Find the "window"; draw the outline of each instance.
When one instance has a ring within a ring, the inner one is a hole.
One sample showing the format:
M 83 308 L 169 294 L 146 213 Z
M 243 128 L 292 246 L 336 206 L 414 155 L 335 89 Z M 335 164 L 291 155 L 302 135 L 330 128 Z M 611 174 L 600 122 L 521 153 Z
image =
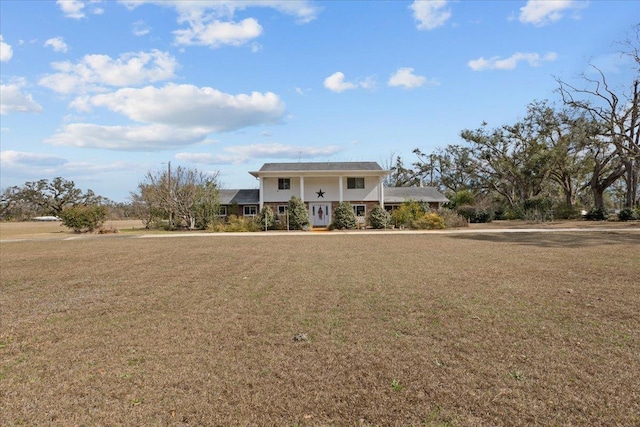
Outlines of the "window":
M 356 216 L 359 217 L 364 217 L 366 213 L 366 205 L 353 205 L 353 209 Z
M 288 210 L 288 205 L 278 205 L 277 210 L 278 215 L 285 215 L 287 210 Z
M 278 178 L 278 189 L 281 190 L 289 190 L 290 188 L 290 178 Z
M 347 180 L 347 188 L 350 189 L 364 189 L 365 187 L 364 181 L 364 177 L 348 177 Z
M 253 205 L 248 205 L 250 206 L 244 206 L 244 216 L 256 216 L 257 214 L 257 206 Z
M 227 216 L 227 206 L 220 206 L 219 209 L 218 216 L 222 216 L 223 217 Z

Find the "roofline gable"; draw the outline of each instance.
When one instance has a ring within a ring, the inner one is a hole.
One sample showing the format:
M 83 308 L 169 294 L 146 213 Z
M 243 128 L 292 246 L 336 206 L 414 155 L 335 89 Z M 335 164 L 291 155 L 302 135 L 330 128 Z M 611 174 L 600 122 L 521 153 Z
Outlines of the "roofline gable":
M 391 171 L 382 169 L 377 162 L 300 162 L 296 163 L 265 163 L 259 171 L 252 171 L 248 173 L 257 178 L 262 177 L 273 177 L 277 176 L 281 177 L 302 176 L 332 176 L 341 175 L 380 176 L 382 177 L 388 175 Z

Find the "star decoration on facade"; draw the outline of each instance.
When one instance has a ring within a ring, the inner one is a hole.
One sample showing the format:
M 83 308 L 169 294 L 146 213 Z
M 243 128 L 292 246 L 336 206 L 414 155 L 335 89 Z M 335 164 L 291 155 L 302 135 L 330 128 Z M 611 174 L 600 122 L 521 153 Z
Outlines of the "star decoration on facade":
M 324 196 L 325 192 L 320 189 L 317 193 L 316 191 L 317 197 L 318 198 L 324 198 Z

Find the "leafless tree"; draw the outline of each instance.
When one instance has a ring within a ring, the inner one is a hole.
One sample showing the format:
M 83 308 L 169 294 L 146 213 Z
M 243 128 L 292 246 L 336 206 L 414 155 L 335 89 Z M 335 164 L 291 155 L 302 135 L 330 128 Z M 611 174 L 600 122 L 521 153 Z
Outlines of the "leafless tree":
M 634 35 L 624 42 L 625 49 L 620 54 L 630 59 L 634 62 L 631 81 L 621 88 L 617 87 L 609 81 L 602 69 L 591 63 L 590 67 L 595 77 L 585 74 L 581 74 L 582 86 L 571 84 L 559 78 L 555 78 L 559 86 L 558 90 L 565 104 L 582 111 L 601 124 L 603 130 L 601 143 L 607 143 L 611 144 L 624 169 L 623 174 L 626 184 L 625 205 L 630 208 L 638 202 L 638 189 L 640 170 L 640 24 L 634 27 Z
M 156 220 L 169 218 L 169 227 L 174 227 L 174 219 L 180 220 L 181 224 L 190 229 L 203 228 L 217 215 L 219 207 L 218 188 L 218 173 L 206 173 L 193 169 L 179 166 L 172 171 L 147 172 L 144 181 L 139 184 L 137 193 L 132 194 L 131 199 L 139 208 L 139 214 L 148 225 Z

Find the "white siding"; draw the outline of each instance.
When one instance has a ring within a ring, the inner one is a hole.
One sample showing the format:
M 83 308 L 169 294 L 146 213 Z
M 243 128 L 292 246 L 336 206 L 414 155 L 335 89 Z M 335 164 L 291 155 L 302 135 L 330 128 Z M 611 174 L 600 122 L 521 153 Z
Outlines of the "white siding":
M 263 202 L 288 202 L 294 195 L 298 197 L 300 196 L 300 181 L 299 177 L 290 177 L 290 189 L 286 190 L 278 190 L 278 178 L 265 177 L 267 178 L 262 178 L 263 182 Z M 280 178 L 289 178 L 284 176 Z
M 365 189 L 347 189 L 347 177 L 343 180 L 344 186 L 344 201 L 378 201 L 378 194 L 380 182 L 379 178 L 376 176 L 364 176 L 365 185 Z
M 339 176 L 316 177 L 308 176 L 304 178 L 304 194 L 302 198 L 305 202 L 324 201 L 340 201 Z M 271 203 L 278 202 L 288 202 L 292 196 L 301 197 L 300 190 L 300 177 L 294 176 L 290 177 L 282 176 L 279 178 L 290 178 L 290 189 L 286 190 L 278 190 L 278 177 L 263 177 L 263 202 Z M 354 202 L 371 201 L 378 201 L 380 180 L 378 176 L 368 176 L 364 177 L 365 185 L 365 189 L 347 189 L 347 176 L 345 175 L 342 180 L 343 190 L 342 192 L 344 201 Z M 318 197 L 317 192 L 321 190 L 324 192 L 324 197 Z
M 305 194 L 304 200 L 311 202 L 316 201 L 320 202 L 325 201 L 339 201 L 339 194 L 338 177 L 309 177 L 305 179 Z M 322 198 L 318 196 L 317 192 L 321 190 L 325 193 Z

